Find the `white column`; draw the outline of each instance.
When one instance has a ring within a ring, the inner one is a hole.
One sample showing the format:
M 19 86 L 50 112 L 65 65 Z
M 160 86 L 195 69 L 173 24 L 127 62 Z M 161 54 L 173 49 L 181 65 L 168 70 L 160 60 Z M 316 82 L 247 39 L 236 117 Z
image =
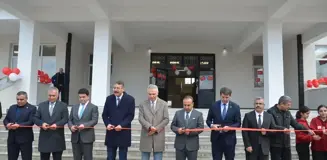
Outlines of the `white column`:
M 103 106 L 105 102 L 106 98 L 110 93 L 110 83 L 111 61 L 112 37 L 111 30 L 110 21 L 97 21 L 99 22 L 95 22 L 94 43 L 93 56 L 93 68 L 92 83 L 91 102 L 96 105 L 101 106 Z
M 28 99 L 29 103 L 34 104 L 38 103 L 37 102 L 37 68 L 38 70 L 37 60 L 39 55 L 40 37 L 39 25 L 36 22 L 32 21 L 21 20 L 20 22 L 19 37 L 19 44 L 18 63 L 17 65 L 21 72 L 22 79 L 18 82 L 17 87 L 18 85 L 19 90 L 27 92 L 29 98 Z
M 263 36 L 263 48 L 264 70 L 264 96 L 267 109 L 277 103 L 280 96 L 284 95 L 284 80 L 283 57 L 283 51 L 282 28 L 282 22 L 267 22 L 264 29 Z

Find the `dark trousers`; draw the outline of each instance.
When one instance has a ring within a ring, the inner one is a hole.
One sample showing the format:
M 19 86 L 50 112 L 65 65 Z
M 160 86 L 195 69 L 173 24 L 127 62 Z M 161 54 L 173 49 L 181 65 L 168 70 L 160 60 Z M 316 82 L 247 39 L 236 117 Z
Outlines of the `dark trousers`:
M 268 160 L 269 158 L 269 156 L 268 155 L 264 155 L 262 151 L 261 145 L 260 144 L 257 148 L 253 148 L 253 152 L 250 153 L 246 151 L 246 160 Z
M 182 150 L 180 150 L 176 149 L 176 154 L 175 152 L 176 156 L 176 160 L 186 160 L 187 157 L 187 160 L 197 160 L 197 156 L 198 152 L 197 150 L 193 151 L 187 151 L 186 149 Z
M 32 160 L 32 142 L 29 142 L 20 144 L 15 143 L 11 143 L 7 144 L 8 156 L 8 160 L 17 160 L 19 156 L 19 152 L 21 152 L 22 160 Z
M 291 154 L 291 150 L 290 147 L 272 147 L 270 148 L 271 156 L 271 160 L 292 160 Z
M 235 144 L 229 145 L 227 145 L 225 139 L 222 138 L 224 137 L 220 137 L 216 142 L 211 144 L 212 150 L 212 154 L 213 160 L 222 160 L 222 157 L 224 154 L 225 160 L 234 160 L 235 154 Z
M 81 143 L 80 141 L 77 143 L 72 143 L 73 153 L 74 160 L 82 160 L 83 157 L 83 160 L 92 160 L 93 158 L 93 143 Z
M 127 160 L 127 156 L 128 148 L 126 147 L 111 147 L 107 147 L 107 160 L 116 160 L 116 156 L 117 150 L 119 148 L 119 160 Z
M 50 154 L 52 153 L 53 160 L 62 160 L 62 155 L 63 151 L 59 151 L 61 152 L 55 152 L 47 153 L 41 152 L 40 154 L 41 160 L 50 160 Z
M 66 100 L 65 93 L 65 89 L 63 85 L 57 85 L 54 87 L 58 88 L 59 93 L 61 98 L 61 101 L 67 103 Z M 58 98 L 59 100 L 59 95 Z
M 296 152 L 297 150 L 299 160 L 310 160 L 310 151 L 309 147 L 310 143 L 299 143 L 297 144 L 296 145 Z
M 312 156 L 313 160 L 327 160 L 327 152 L 316 151 L 312 151 Z

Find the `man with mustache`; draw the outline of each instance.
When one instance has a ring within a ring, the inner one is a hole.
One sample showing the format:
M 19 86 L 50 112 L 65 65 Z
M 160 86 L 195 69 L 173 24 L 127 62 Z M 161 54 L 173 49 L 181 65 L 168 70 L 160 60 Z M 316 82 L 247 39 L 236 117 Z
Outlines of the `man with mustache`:
M 106 134 L 105 144 L 107 147 L 107 160 L 115 160 L 116 158 L 117 149 L 119 148 L 119 160 L 127 160 L 127 153 L 128 149 L 131 145 L 131 129 L 121 129 L 124 128 L 131 128 L 131 123 L 134 119 L 135 105 L 135 100 L 132 96 L 127 94 L 124 90 L 124 82 L 120 81 L 116 81 L 113 89 L 115 93 L 107 97 L 102 114 L 102 118 L 107 129 Z
M 256 97 L 254 101 L 254 105 L 255 109 L 252 111 L 248 113 L 246 113 L 243 122 L 242 128 L 249 128 L 262 129 L 262 131 L 242 131 L 242 135 L 246 154 L 246 160 L 268 160 L 269 156 L 270 148 L 270 141 L 269 136 L 272 132 L 266 132 L 265 129 L 285 129 L 282 127 L 276 126 L 273 117 L 268 113 L 264 111 L 264 99 L 260 97 Z

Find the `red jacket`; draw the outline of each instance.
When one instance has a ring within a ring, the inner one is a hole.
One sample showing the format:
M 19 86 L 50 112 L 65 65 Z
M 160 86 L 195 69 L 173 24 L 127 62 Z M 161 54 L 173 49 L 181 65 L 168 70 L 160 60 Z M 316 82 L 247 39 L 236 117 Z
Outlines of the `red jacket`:
M 319 116 L 317 117 L 316 117 L 311 120 L 310 127 L 313 130 L 315 130 L 315 133 L 316 134 L 320 136 L 322 138 L 318 141 L 314 140 L 312 140 L 312 144 L 311 147 L 312 151 L 322 151 L 326 152 L 327 150 L 327 135 L 323 134 L 323 132 L 321 131 L 316 131 L 317 130 L 322 130 L 324 126 L 327 130 L 327 123 L 322 121 Z
M 296 144 L 303 143 L 310 143 L 312 140 L 312 136 L 307 133 L 301 132 L 296 132 Z M 309 125 L 307 121 L 303 119 L 296 119 L 296 121 L 304 126 L 304 127 L 309 128 Z

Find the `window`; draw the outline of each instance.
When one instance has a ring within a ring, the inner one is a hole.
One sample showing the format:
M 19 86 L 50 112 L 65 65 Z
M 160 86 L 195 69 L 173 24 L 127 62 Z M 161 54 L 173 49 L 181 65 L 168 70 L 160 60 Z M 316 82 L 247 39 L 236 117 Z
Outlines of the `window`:
M 327 45 L 318 45 L 316 46 L 315 47 L 316 66 L 316 75 L 317 79 L 324 77 L 326 77 L 327 75 Z
M 38 65 L 38 69 L 43 71 L 49 75 L 50 77 L 54 75 L 56 72 L 56 45 L 41 44 L 40 47 L 39 52 L 39 56 L 37 61 Z M 19 52 L 19 48 L 18 44 L 12 44 L 11 47 L 11 60 L 10 64 L 11 68 L 16 68 L 17 66 L 17 61 Z
M 93 54 L 90 54 L 89 57 L 89 72 L 88 83 L 91 87 L 92 83 L 93 68 Z M 111 55 L 111 70 L 110 74 L 112 75 L 113 67 L 113 52 Z
M 187 84 L 193 84 L 195 82 L 195 78 L 185 78 L 185 79 L 184 83 Z
M 254 88 L 263 88 L 264 86 L 264 77 L 263 72 L 264 74 L 263 67 L 263 56 L 253 56 L 253 66 L 254 82 Z

